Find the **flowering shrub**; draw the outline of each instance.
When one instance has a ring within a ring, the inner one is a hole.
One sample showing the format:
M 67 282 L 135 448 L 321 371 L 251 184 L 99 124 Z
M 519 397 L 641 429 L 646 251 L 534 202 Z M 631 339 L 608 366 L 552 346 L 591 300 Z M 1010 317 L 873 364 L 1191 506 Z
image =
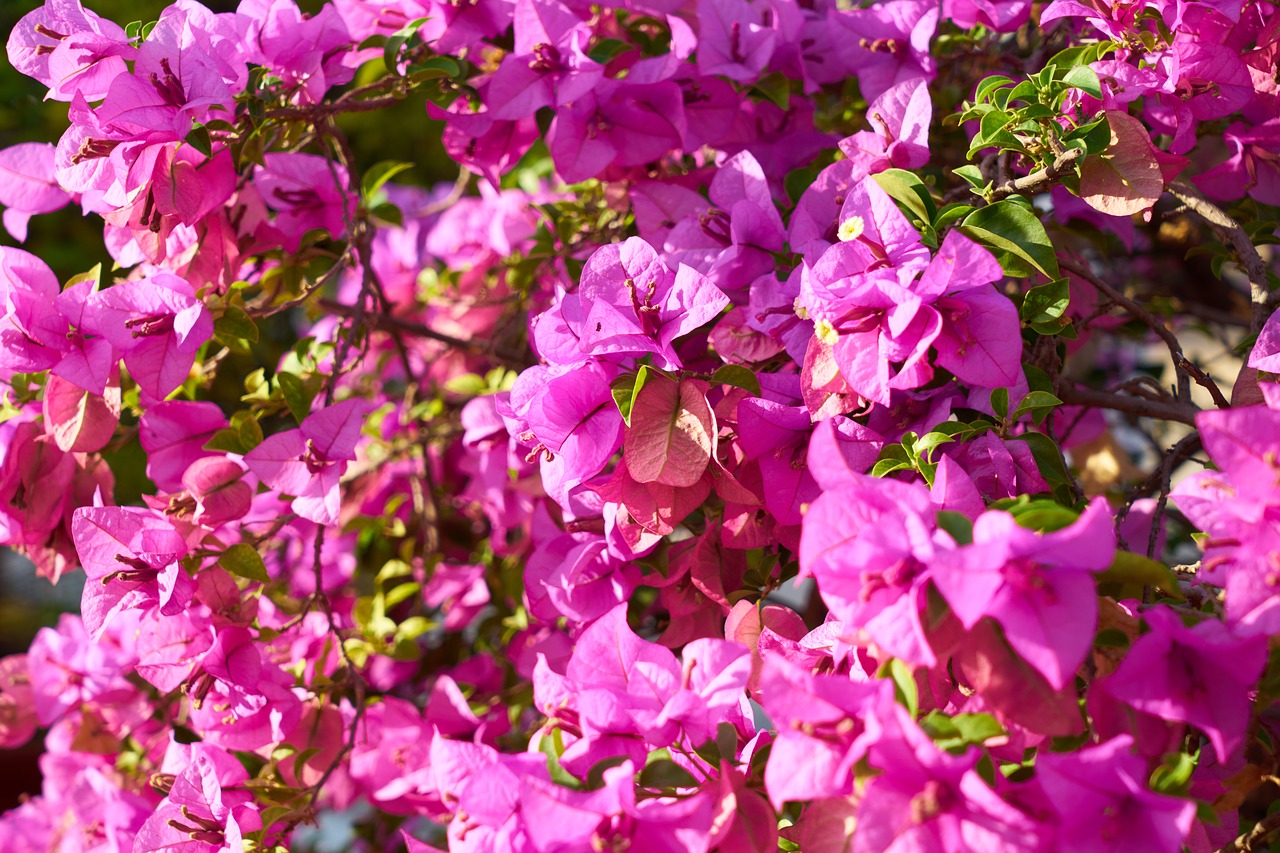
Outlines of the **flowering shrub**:
M 0 743 L 15 748 L 42 732 L 44 791 L 0 818 L 3 851 L 287 851 L 326 845 L 309 827 L 347 821 L 346 849 L 373 851 L 1090 851 L 1262 850 L 1276 833 L 1280 604 L 1280 286 L 1270 261 L 1280 203 L 1280 14 L 1271 0 L 888 0 L 851 6 L 826 0 L 635 0 L 609 7 L 568 0 L 334 0 L 305 15 L 292 0 L 245 0 L 231 13 L 177 0 L 153 22 L 110 22 L 72 0 L 45 0 L 9 35 L 8 60 L 69 108 L 62 139 L 0 150 L 2 224 L 20 242 L 32 217 L 72 204 L 99 218 L 114 267 L 60 278 L 30 252 L 0 247 L 0 539 L 51 581 L 84 571 L 82 610 L 39 632 L 27 654 L 0 659 Z M 428 189 L 392 180 L 412 164 L 360 161 L 349 142 L 350 120 L 412 100 L 440 123 L 459 181 Z M 122 477 L 147 479 L 140 500 L 116 502 Z M 1240 359 L 1209 359 L 1215 339 Z

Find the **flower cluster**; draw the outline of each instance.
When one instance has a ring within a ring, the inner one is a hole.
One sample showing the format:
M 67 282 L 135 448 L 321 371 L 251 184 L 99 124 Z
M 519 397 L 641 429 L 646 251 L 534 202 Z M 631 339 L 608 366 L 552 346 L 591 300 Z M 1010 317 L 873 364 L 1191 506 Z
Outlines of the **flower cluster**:
M 73 0 L 44 0 L 10 34 L 8 60 L 68 110 L 62 139 L 0 150 L 2 224 L 25 243 L 31 219 L 73 205 L 99 219 L 114 270 L 57 271 L 27 250 L 0 246 L 0 536 L 52 583 L 83 581 L 80 611 L 39 630 L 27 653 L 0 659 L 0 745 L 43 737 L 43 791 L 0 817 L 3 850 L 228 853 L 326 849 L 309 825 L 346 822 L 352 851 L 514 853 L 847 851 L 1246 850 L 1274 833 L 1280 610 L 1280 318 L 1268 244 L 1280 235 L 1280 13 L 1271 1 L 888 0 L 857 6 L 820 0 L 639 0 L 606 7 L 572 0 L 333 0 L 308 15 L 292 0 L 243 0 L 234 13 L 176 0 L 154 22 L 112 23 Z M 410 100 L 436 129 L 459 180 L 428 188 L 392 181 L 413 163 L 365 162 L 356 122 Z M 1197 363 L 1207 336 L 1245 356 L 1229 368 Z

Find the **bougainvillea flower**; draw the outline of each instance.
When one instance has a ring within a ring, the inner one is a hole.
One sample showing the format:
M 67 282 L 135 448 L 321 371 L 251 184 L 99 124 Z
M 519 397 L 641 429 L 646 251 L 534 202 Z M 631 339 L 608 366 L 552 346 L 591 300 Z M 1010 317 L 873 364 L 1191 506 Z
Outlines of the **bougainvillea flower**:
M 728 304 L 728 298 L 705 278 L 684 265 L 673 272 L 662 261 L 654 249 L 642 240 L 633 237 L 620 244 L 613 244 L 600 248 L 588 259 L 578 292 L 582 308 L 580 348 L 584 354 L 601 355 L 612 354 L 655 355 L 663 368 L 679 368 L 680 361 L 672 346 L 675 339 L 707 323 Z
M 1106 692 L 1129 706 L 1163 718 L 1185 722 L 1205 732 L 1220 761 L 1227 761 L 1243 739 L 1250 714 L 1250 691 L 1261 674 L 1267 658 L 1267 645 L 1263 637 L 1236 637 L 1224 623 L 1208 619 L 1188 628 L 1175 612 L 1161 605 L 1142 614 L 1151 631 L 1139 637 L 1114 674 L 1106 681 Z
M 299 428 L 271 435 L 244 456 L 245 465 L 268 486 L 284 494 L 293 496 L 292 508 L 302 517 L 322 525 L 331 525 L 337 522 L 341 502 L 338 485 L 349 461 L 355 459 L 355 450 L 364 418 L 373 408 L 367 401 L 352 398 L 314 412 L 302 421 Z
M 894 713 L 880 718 L 885 731 L 871 744 L 870 765 L 884 771 L 870 782 L 859 804 L 852 849 L 856 853 L 883 851 L 931 850 L 952 853 L 981 849 L 1008 853 L 1040 848 L 1041 825 L 1000 797 L 974 769 L 980 751 L 971 748 L 961 755 L 952 755 L 941 750 L 900 707 L 894 707 Z
M 134 849 L 163 850 L 179 850 L 185 853 L 223 853 L 243 849 L 244 834 L 261 829 L 262 822 L 252 793 L 242 787 L 249 775 L 231 755 L 215 746 L 198 743 L 191 746 L 187 765 L 175 775 L 168 794 L 138 833 Z
M 200 347 L 213 335 L 213 318 L 188 281 L 168 273 L 158 273 L 147 279 L 123 282 L 88 296 L 85 314 L 86 330 L 101 335 L 123 354 L 125 365 L 149 402 L 159 402 L 186 381 Z
M 136 608 L 158 608 L 164 615 L 179 612 L 188 605 L 195 591 L 195 584 L 179 562 L 190 551 L 187 542 L 164 516 L 144 508 L 99 506 L 76 509 L 71 527 L 73 540 L 88 579 L 84 588 L 82 607 L 86 627 L 95 638 L 101 636 L 110 618 L 122 610 Z
M 970 628 L 985 615 L 999 622 L 1011 647 L 1060 691 L 1070 682 L 1092 646 L 1097 622 L 1097 597 L 1094 574 L 1110 566 L 1116 549 L 1113 522 L 1105 501 L 1095 500 L 1075 523 L 1059 531 L 1043 534 L 1021 527 L 1009 513 L 993 511 L 982 514 L 974 524 L 972 544 L 942 553 L 931 565 L 934 582 L 964 626 Z
M 1123 849 L 1149 849 L 1156 853 L 1173 853 L 1181 849 L 1195 815 L 1195 804 L 1191 800 L 1155 793 L 1144 784 L 1149 772 L 1143 760 L 1130 752 L 1133 742 L 1129 736 L 1120 736 L 1101 744 L 1072 753 L 1045 752 L 1037 757 L 1035 779 L 1043 789 L 1050 806 L 1058 816 L 1058 844 L 1060 848 L 1093 853 Z
M 26 241 L 28 220 L 34 215 L 51 212 L 60 209 L 71 201 L 71 197 L 53 178 L 55 149 L 50 143 L 20 143 L 0 151 L 0 206 L 6 207 L 3 216 L 4 228 L 19 242 Z

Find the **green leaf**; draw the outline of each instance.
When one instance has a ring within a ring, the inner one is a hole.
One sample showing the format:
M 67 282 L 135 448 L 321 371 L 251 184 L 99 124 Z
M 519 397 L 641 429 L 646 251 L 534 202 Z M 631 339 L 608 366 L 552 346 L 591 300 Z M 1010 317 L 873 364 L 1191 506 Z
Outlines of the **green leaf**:
M 393 204 L 385 202 L 373 207 L 370 212 L 373 217 L 387 224 L 399 227 L 403 225 L 403 213 L 400 208 Z
M 206 157 L 212 156 L 212 141 L 207 127 L 200 123 L 196 123 L 186 137 L 185 142 L 190 145 Z
M 259 331 L 253 319 L 242 309 L 233 305 L 228 305 L 224 309 L 222 314 L 215 320 L 214 331 L 219 340 L 224 342 L 229 339 L 239 339 L 254 343 L 259 342 Z
M 241 444 L 246 449 L 242 452 L 247 452 L 260 444 L 264 437 L 261 427 L 257 419 L 251 414 L 247 412 L 238 412 L 232 419 L 232 426 L 235 430 Z
M 462 69 L 458 62 L 450 57 L 442 56 L 434 56 L 410 67 L 408 77 L 414 84 L 433 79 L 448 78 L 452 79 L 461 75 Z
M 243 455 L 249 451 L 243 444 L 237 430 L 229 428 L 224 428 L 215 432 L 203 446 L 204 450 L 228 452 Z
M 726 364 L 716 370 L 712 375 L 710 380 L 712 384 L 728 385 L 749 391 L 754 396 L 761 396 L 761 390 L 758 378 L 750 369 L 738 364 Z
M 1130 640 L 1127 634 L 1123 631 L 1114 627 L 1110 627 L 1099 631 L 1095 637 L 1094 645 L 1098 647 L 1128 648 L 1130 644 Z
M 1024 144 L 1012 132 L 1009 127 L 1015 120 L 1011 113 L 1000 110 L 995 110 L 984 115 L 979 126 L 979 131 L 971 142 L 967 156 L 971 157 L 979 151 L 988 147 L 997 147 L 1022 153 L 1028 153 Z
M 581 782 L 561 765 L 559 759 L 564 750 L 563 739 L 559 727 L 552 730 L 550 736 L 544 735 L 539 740 L 539 750 L 547 757 L 549 774 L 553 782 L 561 786 L 573 789 L 580 789 L 582 786 Z
M 278 372 L 275 378 L 287 406 L 295 419 L 300 422 L 309 415 L 312 403 L 314 399 L 314 393 L 308 391 L 302 379 L 295 374 L 285 371 Z
M 974 210 L 973 206 L 965 203 L 953 202 L 939 209 L 933 220 L 933 228 L 939 232 L 966 216 Z M 972 168 L 978 172 L 979 180 L 982 172 L 975 166 L 960 168 Z
M 931 460 L 931 451 L 944 444 L 954 442 L 954 436 L 946 432 L 934 430 L 919 438 L 914 444 L 913 451 L 918 457 Z
M 892 658 L 880 668 L 877 677 L 889 677 L 895 685 L 895 694 L 897 701 L 905 707 L 913 718 L 918 717 L 919 707 L 919 699 L 918 686 L 914 677 L 906 663 L 896 658 Z
M 1017 85 L 1007 92 L 1007 96 L 1004 101 L 1000 104 L 1001 108 L 1005 108 L 1008 103 L 1015 101 L 1022 101 L 1028 103 L 1033 103 L 1038 101 L 1040 96 L 1040 88 L 1034 80 L 1029 79 L 1019 82 Z
M 257 549 L 246 543 L 237 543 L 229 548 L 218 557 L 218 565 L 234 575 L 263 583 L 270 583 L 270 577 L 267 572 L 262 558 Z
M 604 772 L 608 770 L 621 765 L 629 759 L 625 756 L 613 756 L 599 760 L 593 764 L 587 774 L 583 787 L 587 790 L 597 790 L 605 786 Z M 660 752 L 666 752 L 665 748 Z
M 611 385 L 611 391 L 615 404 L 623 418 L 625 423 L 629 428 L 631 410 L 636 390 L 635 386 L 639 378 L 638 374 L 625 374 L 615 379 Z
M 399 56 L 404 46 L 410 42 L 416 34 L 418 30 L 428 19 L 424 17 L 414 20 L 388 38 L 384 50 L 384 63 L 388 71 L 398 75 Z
M 1013 437 L 1009 440 L 1025 441 L 1030 448 L 1039 470 L 1054 491 L 1056 495 L 1070 499 L 1072 479 L 1067 469 L 1058 445 L 1049 436 L 1036 432 L 1027 432 Z
M 644 788 L 663 790 L 682 788 L 698 788 L 698 783 L 695 777 L 685 769 L 670 759 L 660 759 L 646 764 L 639 774 L 639 785 Z
M 1023 496 L 1007 509 L 1021 527 L 1043 533 L 1055 532 L 1070 526 L 1079 518 L 1079 514 L 1073 510 L 1051 500 L 1043 499 L 1030 499 Z
M 1054 250 L 1043 225 L 1035 215 L 1019 205 L 1003 200 L 977 210 L 965 218 L 960 228 L 967 236 L 1001 253 L 1014 256 L 1052 279 L 1060 278 L 1060 273 Z M 1002 258 L 1002 265 L 1011 276 L 1019 273 L 1010 271 Z
M 990 397 L 991 406 L 996 416 L 1002 421 L 1008 421 L 1009 392 L 1007 387 L 999 387 L 992 391 Z
M 971 164 L 958 167 L 952 170 L 955 175 L 959 177 L 971 186 L 974 190 L 984 191 L 989 183 L 985 178 L 979 166 Z
M 1164 763 L 1153 771 L 1150 780 L 1150 788 L 1159 793 L 1176 796 L 1186 795 L 1192 773 L 1197 768 L 1199 751 L 1194 755 L 1181 752 L 1165 756 Z
M 1003 736 L 1005 732 L 1004 728 L 994 716 L 988 713 L 965 713 L 949 716 L 941 711 L 933 710 L 920 721 L 921 726 L 940 748 L 947 750 L 962 750 L 969 745 L 981 745 L 989 740 Z
M 1012 79 L 1006 76 L 1000 75 L 995 75 L 984 78 L 978 85 L 975 91 L 975 101 L 981 102 L 987 100 L 989 95 L 995 88 L 1013 83 Z
M 1059 52 L 1049 59 L 1045 66 L 1056 70 L 1069 69 L 1082 65 L 1087 65 L 1114 51 L 1117 47 L 1109 42 L 1102 42 L 1070 47 Z
M 1031 414 L 1034 421 L 1037 425 L 1041 424 L 1052 410 L 1063 402 L 1051 394 L 1043 391 L 1031 391 L 1021 400 L 1013 416 L 1013 420 L 1017 421 L 1027 414 Z
M 757 80 L 751 91 L 770 101 L 784 111 L 789 110 L 790 88 L 790 79 L 778 72 L 773 72 Z
M 1063 80 L 1067 85 L 1083 91 L 1096 99 L 1102 99 L 1103 95 L 1100 81 L 1096 72 L 1087 65 L 1078 65 L 1067 72 Z
M 949 511 L 940 511 L 936 514 L 937 526 L 952 536 L 958 545 L 972 544 L 973 539 L 973 526 L 969 518 L 961 513 Z
M 738 736 L 737 731 L 733 724 L 721 721 L 717 726 L 715 741 L 717 745 L 717 749 L 722 759 L 731 763 L 735 763 L 738 750 Z
M 1184 599 L 1177 577 L 1171 569 L 1163 563 L 1129 551 L 1118 551 L 1111 566 L 1096 577 L 1100 593 L 1120 597 L 1141 597 L 1143 587 L 1157 587 L 1165 594 L 1178 600 Z
M 589 58 L 600 65 L 604 65 L 621 54 L 634 48 L 629 43 L 618 39 L 604 38 L 597 41 L 588 54 Z
M 364 173 L 361 184 L 363 197 L 366 201 L 372 198 L 382 186 L 397 174 L 413 168 L 414 164 L 407 162 L 387 160 L 375 164 Z
M 1020 312 L 1021 319 L 1028 325 L 1050 323 L 1061 318 L 1069 306 L 1070 299 L 1069 280 L 1065 278 L 1058 278 L 1048 283 L 1031 288 L 1024 297 Z
M 882 477 L 899 470 L 913 470 L 916 466 L 908 451 L 900 444 L 889 444 L 882 449 L 880 457 L 871 470 L 871 477 Z
M 882 189 L 902 207 L 910 217 L 925 225 L 931 225 L 936 214 L 936 206 L 926 185 L 916 174 L 900 169 L 893 168 L 883 171 L 872 176 Z

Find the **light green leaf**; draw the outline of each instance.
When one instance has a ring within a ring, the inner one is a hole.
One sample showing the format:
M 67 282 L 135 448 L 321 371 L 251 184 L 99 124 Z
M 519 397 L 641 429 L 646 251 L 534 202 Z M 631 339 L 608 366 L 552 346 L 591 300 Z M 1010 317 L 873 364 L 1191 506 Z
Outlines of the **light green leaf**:
M 237 543 L 229 548 L 218 557 L 218 565 L 234 575 L 263 583 L 270 583 L 270 577 L 267 572 L 262 557 L 254 547 L 246 543 Z

